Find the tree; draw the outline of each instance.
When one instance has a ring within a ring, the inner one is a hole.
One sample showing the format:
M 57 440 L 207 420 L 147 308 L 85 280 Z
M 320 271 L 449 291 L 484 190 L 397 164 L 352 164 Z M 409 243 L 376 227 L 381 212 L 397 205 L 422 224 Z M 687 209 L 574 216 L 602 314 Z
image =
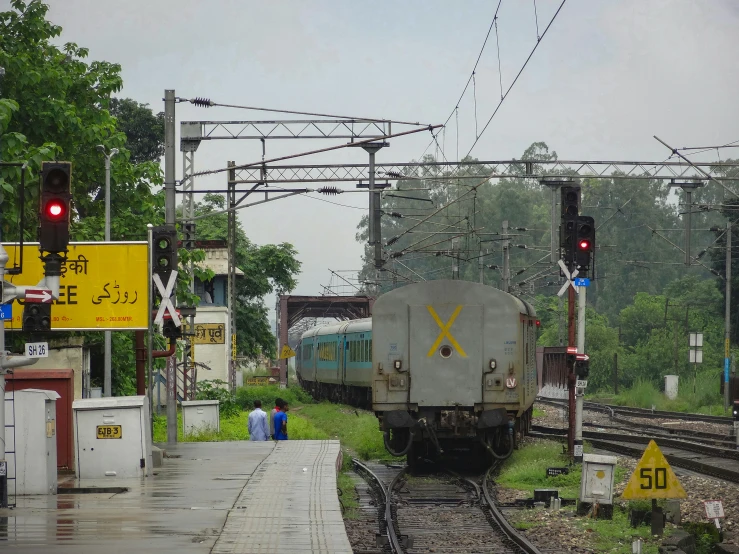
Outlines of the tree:
M 126 98 L 122 99 L 112 98 L 110 105 L 110 113 L 117 119 L 118 127 L 127 137 L 126 146 L 130 153 L 130 162 L 137 163 L 150 161 L 158 162 L 164 153 L 163 139 L 164 135 L 164 112 L 159 112 L 155 116 L 147 104 L 141 104 L 131 99 Z
M 137 116 L 137 121 L 151 122 L 154 117 L 144 118 L 139 104 L 137 111 L 119 111 L 117 120 L 110 112 L 111 94 L 121 89 L 120 65 L 101 61 L 85 62 L 89 51 L 70 42 L 59 48 L 51 41 L 60 35 L 62 28 L 46 20 L 47 6 L 38 1 L 12 0 L 12 11 L 0 12 L 0 64 L 6 71 L 0 92 L 0 158 L 4 161 L 28 162 L 25 194 L 26 220 L 25 239 L 34 239 L 38 198 L 38 173 L 44 160 L 60 159 L 72 162 L 72 183 L 73 203 L 72 240 L 102 240 L 104 235 L 104 158 L 96 148 L 100 143 L 107 148 L 119 148 L 119 154 L 113 158 L 111 176 L 111 235 L 114 240 L 141 240 L 146 238 L 146 223 L 159 224 L 163 218 L 163 194 L 152 190 L 162 184 L 161 170 L 155 160 L 133 159 L 127 145 L 131 144 L 119 126 L 130 113 Z M 16 200 L 20 176 L 20 168 L 1 168 L 0 173 L 3 240 L 17 240 L 19 204 Z M 115 333 L 113 341 L 113 390 L 117 395 L 133 392 L 133 355 L 131 333 Z M 96 355 L 102 344 L 102 333 L 85 333 L 86 341 Z M 143 125 L 125 127 L 145 135 L 159 132 L 154 127 L 145 132 Z M 18 333 L 11 335 L 11 342 L 22 343 L 24 338 Z
M 297 252 L 291 244 L 287 243 L 259 246 L 250 241 L 237 220 L 236 265 L 245 275 L 236 279 L 236 325 L 238 354 L 255 360 L 260 354 L 273 358 L 276 354 L 276 340 L 269 325 L 267 308 L 264 303 L 264 296 L 273 292 L 280 294 L 292 291 L 297 285 L 296 277 L 299 272 L 301 263 L 297 259 Z M 228 223 L 226 213 L 220 213 L 198 220 L 197 237 L 204 240 L 227 240 Z M 221 195 L 207 194 L 201 203 L 196 204 L 196 214 L 200 216 L 213 213 L 224 209 L 225 201 Z

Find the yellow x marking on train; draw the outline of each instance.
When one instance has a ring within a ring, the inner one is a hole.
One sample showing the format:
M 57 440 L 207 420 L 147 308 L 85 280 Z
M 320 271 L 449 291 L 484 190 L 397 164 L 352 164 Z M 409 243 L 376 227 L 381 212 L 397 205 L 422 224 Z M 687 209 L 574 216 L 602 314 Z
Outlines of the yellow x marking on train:
M 445 336 L 448 339 L 450 343 L 462 357 L 466 358 L 467 356 L 463 349 L 455 339 L 450 332 L 451 327 L 464 306 L 458 305 L 445 325 L 442 321 L 431 305 L 427 305 L 427 309 L 441 330 L 440 333 L 430 349 L 427 357 L 431 357 L 440 345 Z

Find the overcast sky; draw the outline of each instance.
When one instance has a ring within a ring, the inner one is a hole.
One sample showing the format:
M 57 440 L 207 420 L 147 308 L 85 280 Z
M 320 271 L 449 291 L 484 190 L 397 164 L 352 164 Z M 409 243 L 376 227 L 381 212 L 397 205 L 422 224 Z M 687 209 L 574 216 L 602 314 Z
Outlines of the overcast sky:
M 181 98 L 206 97 L 218 102 L 442 124 L 453 109 L 476 60 L 498 2 L 490 0 L 430 0 L 378 1 L 130 0 L 115 3 L 96 0 L 50 0 L 50 19 L 63 27 L 62 41 L 72 41 L 90 49 L 90 59 L 121 63 L 125 85 L 120 95 L 150 104 L 155 111 L 163 110 L 163 89 L 174 89 Z M 651 137 L 656 134 L 675 146 L 724 144 L 739 139 L 737 96 L 739 73 L 729 64 L 739 49 L 739 4 L 730 0 L 699 2 L 692 0 L 567 0 L 522 76 L 471 154 L 483 160 L 519 157 L 533 141 L 544 141 L 564 159 L 664 160 L 670 153 Z M 330 280 L 329 270 L 359 269 L 362 246 L 354 240 L 357 223 L 365 212 L 366 196 L 352 193 L 335 201 L 363 209 L 344 208 L 301 196 L 241 211 L 239 216 L 249 237 L 257 243 L 290 242 L 296 247 L 304 267 L 296 293 L 317 295 Z M 506 90 L 536 42 L 537 32 L 533 1 L 503 0 L 498 19 L 501 72 L 499 77 L 495 32 L 491 35 L 476 74 L 477 119 L 480 129 L 500 100 L 500 81 Z M 196 170 L 224 167 L 227 160 L 244 163 L 260 159 L 259 141 L 215 141 L 202 144 L 196 156 Z M 467 153 L 475 138 L 475 109 L 471 89 L 459 105 L 459 138 L 453 117 L 443 138 L 448 159 Z M 202 109 L 179 103 L 177 120 L 266 120 L 282 116 L 251 111 L 220 108 Z M 377 155 L 378 162 L 400 162 L 418 158 L 429 143 L 429 132 L 396 139 Z M 268 141 L 268 157 L 329 146 L 333 141 Z M 301 160 L 307 163 L 366 162 L 366 154 L 355 149 Z M 561 0 L 536 0 L 539 33 L 543 32 Z M 225 187 L 224 174 L 197 180 L 196 188 Z M 178 179 L 182 163 L 178 153 Z

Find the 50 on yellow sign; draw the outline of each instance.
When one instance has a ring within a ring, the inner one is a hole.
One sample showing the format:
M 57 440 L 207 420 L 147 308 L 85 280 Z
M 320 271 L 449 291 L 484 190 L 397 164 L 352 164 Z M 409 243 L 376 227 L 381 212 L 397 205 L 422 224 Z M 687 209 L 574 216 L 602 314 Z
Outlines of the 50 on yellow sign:
M 67 259 L 62 268 L 59 299 L 52 304 L 52 330 L 127 330 L 148 328 L 149 283 L 148 246 L 146 242 L 123 242 L 119 243 L 70 243 Z M 37 243 L 25 243 L 23 249 L 23 274 L 7 277 L 14 285 L 35 285 L 44 277 L 43 266 L 39 258 Z M 23 301 L 15 301 L 12 305 L 12 319 L 5 321 L 5 330 L 18 330 L 22 328 Z M 11 261 L 19 259 L 20 253 L 16 244 L 4 244 Z
M 623 499 L 653 499 L 686 498 L 686 493 L 668 462 L 655 442 L 651 439 L 622 494 Z

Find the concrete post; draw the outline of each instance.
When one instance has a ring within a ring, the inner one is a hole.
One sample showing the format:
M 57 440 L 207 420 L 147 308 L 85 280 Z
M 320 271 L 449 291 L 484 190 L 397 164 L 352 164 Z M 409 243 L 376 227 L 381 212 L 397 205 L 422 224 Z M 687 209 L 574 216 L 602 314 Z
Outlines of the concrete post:
M 175 90 L 165 90 L 165 112 L 164 155 L 165 161 L 164 165 L 165 211 L 165 224 L 175 224 L 176 216 L 175 170 Z
M 725 348 L 724 371 L 724 398 L 725 410 L 728 410 L 731 404 L 729 380 L 730 354 L 730 326 L 731 304 L 731 284 L 732 274 L 731 270 L 732 256 L 731 250 L 732 246 L 732 221 L 727 221 L 725 262 L 726 266 L 725 307 Z
M 583 408 L 584 398 L 584 390 L 576 387 L 575 426 L 575 436 L 574 447 L 575 453 L 574 460 L 579 463 L 582 462 L 582 447 L 583 443 L 582 432 Z M 578 288 L 578 313 L 577 336 L 577 351 L 581 354 L 585 354 L 585 324 L 586 302 L 586 295 L 587 287 L 582 286 Z

